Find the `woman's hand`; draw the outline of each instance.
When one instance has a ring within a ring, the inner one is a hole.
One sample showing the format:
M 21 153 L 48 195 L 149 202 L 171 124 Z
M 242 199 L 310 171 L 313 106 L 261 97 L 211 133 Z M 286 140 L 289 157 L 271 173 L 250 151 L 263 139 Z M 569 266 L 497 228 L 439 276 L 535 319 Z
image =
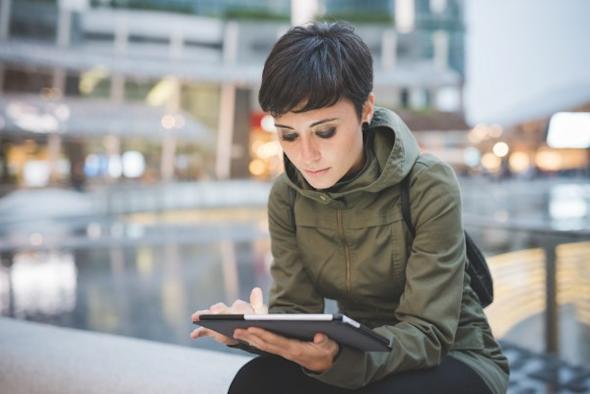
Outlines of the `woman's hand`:
M 229 307 L 222 303 L 218 303 L 205 310 L 199 310 L 192 315 L 193 322 L 199 322 L 199 315 L 206 314 L 265 314 L 269 311 L 267 307 L 263 302 L 263 295 L 262 291 L 258 286 L 251 291 L 250 298 L 250 304 L 242 300 L 237 300 Z M 234 339 L 223 335 L 204 327 L 199 327 L 191 332 L 191 338 L 196 339 L 200 337 L 209 336 L 218 342 L 227 345 L 236 345 L 238 342 Z
M 246 329 L 236 329 L 234 332 L 234 338 L 247 342 L 251 346 L 253 346 L 263 351 L 275 354 L 292 361 L 313 372 L 320 373 L 325 371 L 332 367 L 334 360 L 339 350 L 339 345 L 322 333 L 316 333 L 312 341 L 310 342 L 286 338 L 263 329 L 254 327 Z

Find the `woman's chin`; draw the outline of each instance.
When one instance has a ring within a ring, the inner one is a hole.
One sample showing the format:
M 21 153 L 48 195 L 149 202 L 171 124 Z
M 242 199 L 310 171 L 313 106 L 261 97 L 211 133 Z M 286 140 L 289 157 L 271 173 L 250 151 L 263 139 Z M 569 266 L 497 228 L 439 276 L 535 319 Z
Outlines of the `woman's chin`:
M 333 186 L 337 183 L 338 179 L 335 179 L 335 173 L 333 168 L 329 167 L 324 170 L 316 172 L 311 172 L 304 170 L 300 170 L 303 176 L 306 180 L 308 184 L 317 190 L 327 189 Z
M 329 180 L 308 179 L 306 178 L 307 181 L 309 185 L 313 187 L 314 189 L 319 190 L 328 189 L 334 185 L 336 183 Z

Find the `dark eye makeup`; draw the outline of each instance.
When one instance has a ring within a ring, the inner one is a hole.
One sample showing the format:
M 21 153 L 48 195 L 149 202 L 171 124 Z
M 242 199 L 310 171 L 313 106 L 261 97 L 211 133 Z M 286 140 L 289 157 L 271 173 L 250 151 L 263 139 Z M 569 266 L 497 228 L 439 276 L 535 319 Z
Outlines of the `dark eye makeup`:
M 332 137 L 336 134 L 336 128 L 333 127 L 326 130 L 318 131 L 314 133 L 319 137 L 324 139 L 328 139 Z M 289 142 L 293 141 L 298 137 L 298 133 L 289 132 L 285 132 L 280 135 L 281 140 Z
M 332 137 L 335 135 L 336 131 L 337 130 L 333 127 L 323 131 L 317 131 L 316 134 L 318 136 L 321 138 L 327 139 Z
M 298 136 L 297 133 L 285 132 L 286 133 L 281 133 L 280 136 L 281 140 L 289 142 L 294 141 L 297 137 Z

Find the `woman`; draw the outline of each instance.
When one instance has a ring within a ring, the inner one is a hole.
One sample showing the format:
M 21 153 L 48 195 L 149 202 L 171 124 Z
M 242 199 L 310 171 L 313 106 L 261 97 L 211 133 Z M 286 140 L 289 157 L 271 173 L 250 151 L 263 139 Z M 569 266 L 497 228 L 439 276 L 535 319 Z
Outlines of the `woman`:
M 460 193 L 456 178 L 450 167 L 430 155 L 420 155 L 417 143 L 405 124 L 393 112 L 375 107 L 372 89 L 372 60 L 368 48 L 349 26 L 341 24 L 313 24 L 306 27 L 294 27 L 278 40 L 265 63 L 259 97 L 261 107 L 272 114 L 284 154 L 285 172 L 275 181 L 269 197 L 268 210 L 273 262 L 271 269 L 273 280 L 268 311 L 272 313 L 323 313 L 325 297 L 337 300 L 340 311 L 391 340 L 393 350 L 389 352 L 362 352 L 340 345 L 319 332 L 310 343 L 289 339 L 260 329 L 236 330 L 232 339 L 203 328 L 194 331 L 191 337 L 210 336 L 230 346 L 250 345 L 249 349 L 263 354 L 249 362 L 238 372 L 230 388 L 231 393 L 274 393 L 295 392 L 318 393 L 361 392 L 374 393 L 501 393 L 507 390 L 508 364 L 494 338 L 465 270 L 465 244 L 462 226 Z M 201 313 L 266 313 L 260 288 L 252 291 L 249 303 L 239 300 L 229 307 L 219 303 L 192 316 L 196 322 Z M 411 209 L 416 234 L 413 238 L 402 218 L 400 203 L 400 182 L 409 176 Z

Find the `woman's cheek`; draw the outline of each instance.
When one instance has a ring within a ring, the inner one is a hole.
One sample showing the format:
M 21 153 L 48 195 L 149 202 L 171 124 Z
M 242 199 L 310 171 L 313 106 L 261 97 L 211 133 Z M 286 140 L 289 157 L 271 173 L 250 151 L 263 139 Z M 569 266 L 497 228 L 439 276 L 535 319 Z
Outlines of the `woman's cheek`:
M 300 168 L 299 165 L 298 158 L 293 154 L 292 150 L 282 144 L 281 145 L 283 152 L 287 157 L 292 164 L 298 169 Z

